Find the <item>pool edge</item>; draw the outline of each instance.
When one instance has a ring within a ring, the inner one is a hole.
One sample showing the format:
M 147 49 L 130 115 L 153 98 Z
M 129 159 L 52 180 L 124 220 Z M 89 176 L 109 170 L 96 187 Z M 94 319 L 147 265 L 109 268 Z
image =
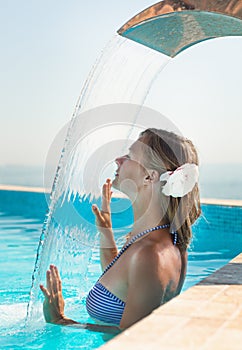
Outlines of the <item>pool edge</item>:
M 1 190 L 8 191 L 14 191 L 33 192 L 37 192 L 50 193 L 51 189 L 50 188 L 36 187 L 27 186 L 15 185 L 10 185 L 0 184 L 0 192 Z M 206 198 L 202 198 L 201 200 L 201 204 L 217 205 L 232 206 L 241 206 L 242 208 L 242 198 L 241 200 L 237 199 L 226 199 Z M 117 197 L 123 197 L 122 194 L 114 193 L 112 197 L 114 198 Z
M 14 185 L 10 185 L 0 184 L 0 191 L 12 191 L 29 192 L 46 193 L 50 193 L 51 191 L 51 189 L 49 188 L 38 187 L 28 186 Z
M 241 344 L 242 333 L 242 252 L 220 269 L 215 272 L 164 305 L 155 310 L 152 314 L 134 325 L 101 347 L 102 350 L 124 349 L 164 349 L 168 350 L 175 349 L 201 349 L 205 350 L 224 349 L 238 349 Z

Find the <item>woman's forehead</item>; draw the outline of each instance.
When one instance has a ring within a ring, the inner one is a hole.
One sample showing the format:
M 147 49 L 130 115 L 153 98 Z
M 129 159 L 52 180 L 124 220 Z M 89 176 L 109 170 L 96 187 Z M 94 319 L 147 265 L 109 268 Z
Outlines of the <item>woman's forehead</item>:
M 130 146 L 129 151 L 135 160 L 139 162 L 143 165 L 145 162 L 145 148 L 148 147 L 141 139 L 139 139 L 136 141 Z
M 143 138 L 140 138 L 134 142 L 129 148 L 129 151 L 134 152 L 136 152 L 143 151 L 144 143 L 144 142 Z

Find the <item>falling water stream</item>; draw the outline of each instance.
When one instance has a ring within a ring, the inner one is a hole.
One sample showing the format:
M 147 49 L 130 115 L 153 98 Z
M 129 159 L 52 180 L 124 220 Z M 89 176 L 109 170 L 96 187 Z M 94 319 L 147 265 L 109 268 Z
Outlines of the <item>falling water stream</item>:
M 112 161 L 135 138 L 140 131 L 149 126 L 151 122 L 162 123 L 159 113 L 153 113 L 150 117 L 142 106 L 153 82 L 171 58 L 116 34 L 103 52 L 101 56 L 93 68 L 83 88 L 72 118 L 61 155 L 52 190 L 48 214 L 44 223 L 33 274 L 30 300 L 28 308 L 27 324 L 32 324 L 43 319 L 39 284 L 45 280 L 45 273 L 50 263 L 56 264 L 60 269 L 66 291 L 65 296 L 74 302 L 85 296 L 91 285 L 87 273 L 91 269 L 93 256 L 97 256 L 98 237 L 91 208 L 91 204 L 93 200 L 100 204 L 100 187 L 106 177 L 114 174 L 114 165 Z M 116 235 L 123 235 L 132 223 L 127 220 L 121 222 L 114 227 Z M 117 198 L 113 208 L 117 215 L 122 211 L 129 210 L 129 205 L 122 203 Z
M 170 14 L 162 11 L 164 3 L 154 5 L 151 10 L 161 5 L 160 14 L 165 16 L 154 16 L 154 21 L 148 20 L 132 27 L 122 34 L 130 36 L 130 40 L 116 34 L 104 50 L 85 83 L 69 126 L 53 184 L 50 203 L 39 244 L 32 280 L 32 285 L 27 320 L 29 324 L 43 318 L 41 308 L 39 285 L 45 278 L 45 272 L 51 262 L 60 268 L 67 296 L 72 300 L 78 300 L 85 295 L 90 286 L 88 271 L 92 265 L 93 256 L 97 256 L 98 236 L 90 204 L 94 201 L 100 204 L 100 187 L 107 177 L 112 177 L 115 170 L 113 159 L 125 151 L 142 130 L 153 125 L 180 133 L 168 120 L 156 112 L 142 107 L 154 80 L 175 54 L 200 41 L 228 35 L 241 35 L 240 5 L 234 2 L 222 10 L 220 1 L 213 5 L 212 9 L 216 9 L 218 13 L 208 12 L 205 4 L 198 3 L 195 7 L 199 11 L 193 11 L 182 2 L 178 12 L 176 0 Z M 121 236 L 133 225 L 129 220 L 121 221 L 118 215 L 129 209 L 129 203 L 116 199 L 112 204 L 112 212 L 115 216 L 114 225 L 114 234 Z M 235 13 L 238 17 L 230 17 Z
M 158 112 L 143 106 L 154 81 L 172 58 L 162 53 L 174 55 L 192 44 L 215 37 L 230 35 L 242 35 L 240 17 L 231 20 L 230 16 L 237 7 L 237 1 L 232 1 L 223 18 L 218 14 L 203 12 L 198 0 L 198 11 L 193 14 L 184 10 L 160 17 L 156 16 L 153 22 L 149 19 L 139 26 L 135 25 L 125 33 L 127 38 L 116 34 L 103 51 L 90 73 L 83 87 L 68 128 L 55 175 L 50 198 L 48 213 L 45 218 L 38 246 L 32 280 L 32 284 L 27 311 L 26 327 L 19 329 L 22 319 L 21 310 L 25 309 L 25 304 L 4 305 L 1 312 L 4 326 L 18 321 L 18 329 L 14 327 L 4 330 L 5 344 L 11 343 L 11 349 L 22 347 L 28 344 L 29 348 L 50 349 L 78 348 L 95 349 L 106 340 L 102 334 L 91 334 L 84 330 L 80 337 L 80 330 L 67 327 L 57 327 L 44 324 L 42 305 L 43 298 L 38 285 L 45 282 L 45 275 L 50 263 L 59 267 L 63 283 L 63 292 L 66 303 L 66 315 L 82 322 L 90 322 L 85 308 L 85 298 L 88 291 L 99 276 L 99 237 L 91 208 L 92 203 L 101 204 L 101 187 L 107 177 L 113 178 L 116 166 L 113 160 L 127 150 L 129 146 L 146 127 L 155 127 L 180 132 L 172 123 Z M 194 270 L 190 269 L 190 277 L 199 275 L 202 279 L 231 258 L 230 251 L 223 243 L 225 239 L 228 244 L 228 232 L 225 223 L 214 231 L 213 226 L 207 221 L 204 229 L 200 232 L 204 239 L 204 247 L 199 246 L 193 253 Z M 132 226 L 132 212 L 129 200 L 125 198 L 120 198 L 120 194 L 114 193 L 111 205 L 113 228 L 118 247 L 123 244 L 123 238 Z M 22 259 L 23 250 L 21 242 L 15 245 L 10 242 L 9 246 L 19 247 L 20 254 Z M 199 260 L 196 266 L 197 254 L 200 260 L 202 255 L 208 256 L 203 266 Z M 221 238 L 216 241 L 208 239 L 212 233 Z M 238 242 L 240 237 L 231 236 L 231 243 Z M 21 293 L 21 283 L 12 293 Z M 239 207 L 234 217 L 241 217 Z M 230 208 L 224 208 L 223 217 Z M 222 1 L 218 1 L 219 14 Z M 215 245 L 209 249 L 208 242 Z M 212 210 L 211 222 L 215 216 Z M 14 232 L 20 228 L 13 226 Z M 178 2 L 174 1 L 175 10 Z

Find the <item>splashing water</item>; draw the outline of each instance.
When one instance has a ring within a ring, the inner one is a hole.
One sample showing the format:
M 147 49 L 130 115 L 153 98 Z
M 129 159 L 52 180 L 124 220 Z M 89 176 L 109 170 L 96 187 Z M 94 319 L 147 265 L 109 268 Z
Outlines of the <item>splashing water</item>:
M 46 271 L 50 263 L 56 264 L 60 269 L 64 288 L 69 292 L 64 292 L 65 297 L 75 301 L 85 296 L 92 283 L 86 272 L 90 272 L 92 255 L 97 254 L 98 238 L 91 209 L 91 201 L 95 198 L 100 205 L 100 187 L 106 178 L 112 176 L 114 169 L 113 159 L 130 144 L 145 127 L 157 125 L 163 126 L 167 124 L 167 120 L 154 112 L 150 114 L 142 106 L 152 84 L 154 80 L 169 61 L 169 57 L 117 35 L 113 39 L 107 46 L 91 72 L 84 86 L 74 112 L 66 137 L 52 189 L 51 200 L 40 240 L 33 274 L 30 301 L 28 307 L 27 324 L 31 324 L 43 319 L 40 303 L 39 283 L 44 281 Z M 114 222 L 114 230 L 117 237 L 121 236 L 132 224 L 128 219 Z M 112 210 L 117 214 L 129 209 L 129 203 L 116 199 L 112 204 Z

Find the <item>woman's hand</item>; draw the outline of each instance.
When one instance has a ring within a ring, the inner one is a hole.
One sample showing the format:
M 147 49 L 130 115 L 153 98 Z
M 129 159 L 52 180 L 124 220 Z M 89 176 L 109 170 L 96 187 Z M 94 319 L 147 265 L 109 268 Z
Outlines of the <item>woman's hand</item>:
M 102 199 L 101 212 L 96 205 L 91 206 L 96 219 L 96 225 L 100 233 L 100 258 L 101 266 L 103 270 L 114 258 L 117 254 L 117 249 L 113 234 L 112 227 L 111 216 L 110 203 L 112 194 L 111 189 L 111 180 L 107 179 L 105 184 L 103 185 L 102 194 Z
M 86 329 L 97 332 L 107 333 L 114 334 L 120 333 L 120 329 L 118 327 L 106 325 L 100 325 L 85 323 L 80 323 L 71 319 L 67 318 L 64 314 L 64 300 L 62 294 L 62 285 L 60 276 L 57 267 L 51 264 L 49 269 L 46 274 L 46 282 L 47 288 L 40 284 L 40 288 L 46 298 L 43 304 L 43 310 L 45 319 L 47 323 L 52 323 L 65 326 L 72 326 L 77 328 Z
M 62 285 L 60 276 L 57 267 L 53 265 L 50 265 L 50 269 L 46 273 L 46 288 L 42 285 L 39 286 L 44 295 L 45 299 L 43 305 L 43 309 L 44 315 L 46 322 L 50 323 L 61 324 L 65 320 L 64 311 L 64 307 L 65 303 L 62 294 Z
M 96 225 L 98 229 L 101 233 L 105 235 L 109 235 L 111 231 L 112 234 L 112 227 L 111 216 L 110 203 L 112 194 L 111 189 L 112 184 L 110 179 L 107 179 L 105 184 L 103 185 L 102 192 L 102 199 L 101 212 L 99 209 L 96 205 L 92 205 L 92 209 L 96 219 Z

